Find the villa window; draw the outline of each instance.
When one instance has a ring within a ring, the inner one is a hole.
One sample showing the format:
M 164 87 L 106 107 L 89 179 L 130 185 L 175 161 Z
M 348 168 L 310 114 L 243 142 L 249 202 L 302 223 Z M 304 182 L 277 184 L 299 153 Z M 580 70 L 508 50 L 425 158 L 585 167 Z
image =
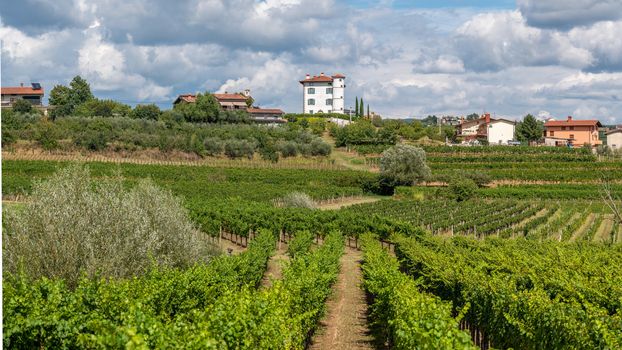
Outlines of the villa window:
M 326 99 L 326 105 L 332 105 L 333 100 L 331 99 Z
M 310 105 L 315 105 L 315 99 L 308 99 L 307 104 Z
M 554 135 L 554 131 L 550 131 L 550 136 L 553 137 Z
M 308 94 L 315 94 L 315 88 L 308 88 Z
M 333 88 L 327 88 L 326 90 L 326 94 L 333 94 Z
M 562 131 L 566 130 L 566 128 L 567 127 L 563 126 L 561 128 Z

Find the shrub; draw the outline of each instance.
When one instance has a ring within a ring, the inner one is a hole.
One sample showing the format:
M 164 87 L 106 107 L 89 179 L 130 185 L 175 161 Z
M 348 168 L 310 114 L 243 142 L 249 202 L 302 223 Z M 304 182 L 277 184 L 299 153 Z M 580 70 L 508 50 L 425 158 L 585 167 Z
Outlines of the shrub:
M 156 120 L 160 117 L 161 113 L 162 113 L 159 107 L 154 104 L 150 104 L 146 105 L 138 105 L 134 108 L 130 114 L 130 117 L 137 119 Z
M 382 176 L 399 185 L 412 185 L 429 177 L 431 173 L 429 168 L 426 163 L 426 155 L 424 150 L 417 147 L 405 145 L 397 145 L 384 151 L 380 160 L 380 168 Z
M 80 146 L 93 151 L 99 151 L 105 149 L 108 141 L 106 133 L 107 132 L 95 130 L 85 130 L 75 136 L 74 143 L 78 146 Z
M 203 142 L 206 153 L 211 156 L 216 156 L 221 155 L 224 149 L 223 141 L 219 138 L 215 137 L 207 137 L 209 138 L 205 138 L 204 142 Z
M 87 167 L 71 166 L 60 171 L 49 181 L 35 184 L 31 198 L 21 211 L 5 211 L 3 235 L 3 268 L 10 273 L 24 272 L 29 277 L 63 278 L 70 286 L 75 286 L 81 275 L 124 278 L 142 274 L 154 264 L 170 267 L 187 267 L 201 261 L 206 261 L 214 251 L 189 220 L 186 212 L 179 200 L 169 192 L 161 190 L 148 181 L 141 182 L 131 190 L 123 189 L 123 178 L 93 181 Z
M 308 195 L 304 193 L 300 192 L 292 192 L 284 196 L 281 200 L 283 207 L 296 208 L 300 208 L 315 209 L 316 205 L 312 198 Z
M 281 143 L 279 148 L 282 156 L 285 157 L 295 157 L 298 153 L 298 145 L 293 141 L 289 141 Z
M 472 180 L 467 178 L 454 178 L 450 180 L 448 188 L 453 198 L 457 201 L 464 201 L 469 199 L 473 197 L 477 191 L 477 187 L 476 183 Z
M 462 175 L 467 178 L 473 180 L 478 187 L 484 187 L 489 184 L 492 180 L 490 176 L 486 173 L 480 172 L 482 171 L 469 171 L 471 172 L 466 172 Z
M 32 104 L 26 100 L 22 99 L 17 99 L 13 105 L 12 110 L 17 113 L 31 113 L 33 108 L 32 109 Z
M 326 156 L 330 155 L 331 151 L 332 151 L 331 146 L 322 140 L 320 139 L 316 139 L 312 141 L 310 145 L 311 151 L 310 150 L 311 155 L 316 156 Z
M 278 162 L 279 158 L 279 154 L 274 146 L 267 145 L 259 149 L 259 152 L 262 158 L 262 159 L 273 162 L 274 163 Z
M 228 157 L 233 159 L 242 157 L 246 156 L 248 159 L 252 159 L 254 154 L 254 144 L 246 140 L 231 139 L 226 142 L 224 147 L 225 153 Z
M 34 125 L 34 132 L 36 141 L 41 145 L 43 149 L 47 150 L 51 150 L 55 149 L 59 147 L 58 141 L 59 135 L 58 129 L 57 129 L 55 124 L 48 121 L 42 120 Z

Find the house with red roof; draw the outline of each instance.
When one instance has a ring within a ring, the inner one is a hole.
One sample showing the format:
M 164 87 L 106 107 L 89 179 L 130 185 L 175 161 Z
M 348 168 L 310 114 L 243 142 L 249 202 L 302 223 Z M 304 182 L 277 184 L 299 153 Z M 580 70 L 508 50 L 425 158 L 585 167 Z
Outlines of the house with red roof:
M 233 111 L 237 110 L 242 111 L 246 111 L 254 122 L 269 124 L 280 124 L 288 122 L 281 117 L 285 114 L 281 109 L 269 108 L 260 108 L 256 106 L 248 107 L 247 102 L 250 96 L 250 90 L 246 89 L 243 93 L 230 94 L 232 93 L 217 93 L 213 94 L 223 110 L 229 110 Z M 172 103 L 175 105 L 179 103 L 196 103 L 196 95 L 190 94 L 183 94 L 178 96 L 176 100 Z
M 345 113 L 344 107 L 345 105 L 345 76 L 341 74 L 336 74 L 328 76 L 322 73 L 318 76 L 310 76 L 308 73 L 304 79 L 299 81 L 303 88 L 303 113 L 309 114 L 320 113 Z
M 566 120 L 557 120 L 551 119 L 545 122 L 544 126 L 545 130 L 544 132 L 545 144 L 551 146 L 559 146 L 580 147 L 585 145 L 594 146 L 603 144 L 599 137 L 599 127 L 603 127 L 598 120 L 575 120 L 569 115 Z
M 23 83 L 18 87 L 0 87 L 1 101 L 1 107 L 12 107 L 15 102 L 20 99 L 26 100 L 35 106 L 42 106 L 44 91 L 40 84 L 36 83 L 32 83 L 31 86 L 26 86 L 26 88 Z
M 490 114 L 486 112 L 481 118 L 472 120 L 462 120 L 460 124 L 456 126 L 457 130 L 457 136 L 461 137 L 466 142 L 471 142 L 476 140 L 480 141 L 484 140 L 489 144 L 508 144 L 515 139 L 515 130 L 516 122 L 514 121 L 502 118 L 491 118 Z

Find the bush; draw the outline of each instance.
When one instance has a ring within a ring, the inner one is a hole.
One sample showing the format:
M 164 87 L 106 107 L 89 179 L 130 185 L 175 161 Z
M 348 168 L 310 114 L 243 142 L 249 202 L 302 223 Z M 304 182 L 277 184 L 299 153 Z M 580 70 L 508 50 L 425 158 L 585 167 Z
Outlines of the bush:
M 91 130 L 85 130 L 80 133 L 74 138 L 74 143 L 78 146 L 86 148 L 87 150 L 98 151 L 105 149 L 107 145 L 108 139 L 105 131 Z
M 55 124 L 48 121 L 42 120 L 34 125 L 34 132 L 36 141 L 40 144 L 43 149 L 47 150 L 51 150 L 59 148 L 58 140 L 59 136 L 59 132 Z
M 252 159 L 254 154 L 254 144 L 246 140 L 241 140 L 233 139 L 226 141 L 224 149 L 225 149 L 225 153 L 230 159 L 238 158 L 246 156 L 248 159 Z
M 361 180 L 361 187 L 364 192 L 380 195 L 390 196 L 394 194 L 396 184 L 388 178 L 381 176 L 376 176 L 372 178 L 368 178 Z
M 492 180 L 490 176 L 486 173 L 484 173 L 480 171 L 471 171 L 469 172 L 465 172 L 464 171 L 463 176 L 469 179 L 473 180 L 478 187 L 484 187 L 489 184 Z
M 33 109 L 32 105 L 29 101 L 22 99 L 17 99 L 13 105 L 12 110 L 16 113 L 31 113 Z
M 298 153 L 298 145 L 293 141 L 287 141 L 289 142 L 285 142 L 281 143 L 279 148 L 282 156 L 285 157 L 295 157 Z
M 312 198 L 308 195 L 304 193 L 300 192 L 291 192 L 281 199 L 282 205 L 283 207 L 294 208 L 300 208 L 315 209 L 316 205 Z
M 150 104 L 146 105 L 138 105 L 134 108 L 130 114 L 130 117 L 137 119 L 158 120 L 162 112 L 159 107 L 154 104 Z
M 320 139 L 316 139 L 311 142 L 310 146 L 311 150 L 310 151 L 311 155 L 316 156 L 326 156 L 330 155 L 331 151 L 332 151 L 331 146 L 322 140 Z
M 210 156 L 216 156 L 221 155 L 224 149 L 223 141 L 219 138 L 215 137 L 207 137 L 209 138 L 205 138 L 204 142 L 203 142 L 206 153 Z
M 380 160 L 380 168 L 382 176 L 398 185 L 411 185 L 424 180 L 429 177 L 431 173 L 429 168 L 426 163 L 426 154 L 424 150 L 417 147 L 405 145 L 397 145 L 384 151 Z
M 263 160 L 265 160 L 270 161 L 274 163 L 278 162 L 279 158 L 279 154 L 274 146 L 267 145 L 259 149 L 259 152 Z
M 457 201 L 464 201 L 469 199 L 473 197 L 477 191 L 477 187 L 476 183 L 472 180 L 467 178 L 454 178 L 450 180 L 448 188 L 453 198 Z
M 21 211 L 5 211 L 3 238 L 3 259 L 4 269 L 11 273 L 23 272 L 31 278 L 61 278 L 74 287 L 82 275 L 121 278 L 126 278 L 144 273 L 154 264 L 170 267 L 187 267 L 201 261 L 206 261 L 214 251 L 190 221 L 180 201 L 169 192 L 161 190 L 148 181 L 139 182 L 137 186 L 129 190 L 124 189 L 122 178 L 92 181 L 88 168 L 77 166 L 71 166 L 59 171 L 54 178 L 46 182 L 35 184 L 30 199 Z

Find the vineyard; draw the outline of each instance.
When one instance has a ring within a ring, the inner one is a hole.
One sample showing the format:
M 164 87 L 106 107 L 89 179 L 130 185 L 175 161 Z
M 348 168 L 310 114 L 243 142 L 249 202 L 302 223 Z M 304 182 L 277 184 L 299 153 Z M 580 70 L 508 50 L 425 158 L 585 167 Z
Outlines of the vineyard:
M 597 177 L 603 174 L 613 180 L 612 189 L 619 194 L 622 165 L 618 162 L 597 162 L 589 152 L 563 149 L 544 151 L 490 147 L 479 150 L 430 147 L 430 167 L 437 178 L 479 170 L 500 181 L 556 181 L 560 183 L 508 184 L 480 188 L 473 200 L 457 201 L 437 195 L 439 188 L 425 186 L 398 188 L 398 195 L 330 211 L 281 205 L 283 197 L 292 192 L 307 193 L 315 202 L 368 195 L 365 185 L 377 176 L 371 172 L 331 169 L 280 169 L 225 166 L 88 162 L 91 176 L 98 181 L 121 176 L 124 187 L 132 188 L 146 179 L 179 197 L 193 224 L 213 243 L 228 239 L 237 247 L 234 255 L 222 254 L 188 268 L 154 267 L 133 278 L 82 278 L 75 287 L 57 278 L 33 279 L 21 273 L 3 275 L 4 348 L 118 348 L 299 349 L 312 348 L 321 326 L 336 324 L 324 318 L 349 310 L 365 310 L 364 314 L 348 315 L 365 326 L 375 343 L 365 345 L 354 338 L 350 348 L 411 349 L 614 349 L 622 347 L 622 249 L 622 227 L 602 200 Z M 50 179 L 70 161 L 3 160 L 3 196 L 15 199 L 24 207 L 36 182 Z M 350 267 L 360 271 L 350 288 L 363 288 L 364 297 L 329 302 L 344 275 L 343 256 L 354 262 Z M 342 308 L 342 303 L 358 303 L 356 307 Z M 268 265 L 280 270 L 269 274 Z M 327 331 L 331 337 L 344 331 Z

